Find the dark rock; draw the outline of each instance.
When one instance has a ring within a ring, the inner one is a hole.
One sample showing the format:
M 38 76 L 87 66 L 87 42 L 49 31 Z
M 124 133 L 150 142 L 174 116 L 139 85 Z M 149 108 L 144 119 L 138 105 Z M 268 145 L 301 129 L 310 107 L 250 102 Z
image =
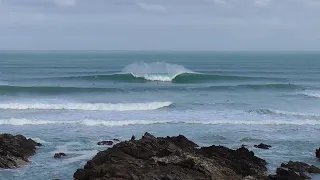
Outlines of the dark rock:
M 254 147 L 262 149 L 268 149 L 272 147 L 272 146 L 265 144 L 261 143 L 258 145 L 254 145 Z
M 312 165 L 306 164 L 307 163 L 297 162 L 290 161 L 286 164 L 282 163 L 281 166 L 282 167 L 287 168 L 296 172 L 302 172 L 315 173 L 320 174 L 320 169 Z
M 315 152 L 316 156 L 316 157 L 320 159 L 320 148 L 315 150 L 317 151 Z
M 189 180 L 193 179 L 202 180 L 210 180 L 212 179 L 227 180 L 231 179 L 236 180 L 240 180 L 251 177 L 257 179 L 261 176 L 263 180 L 266 180 L 266 161 L 254 156 L 254 153 L 243 147 L 237 150 L 232 150 L 222 146 L 214 146 L 197 149 L 198 145 L 181 135 L 175 137 L 157 138 L 147 132 L 140 140 L 134 140 L 121 142 L 106 150 L 100 152 L 91 160 L 89 160 L 83 169 L 78 169 L 74 175 L 74 179 L 79 180 L 102 180 L 106 179 L 111 180 L 147 180 L 151 179 L 156 180 Z
M 29 162 L 28 158 L 33 155 L 35 154 L 37 148 L 35 147 L 40 146 L 41 146 L 41 144 L 36 142 L 21 135 L 17 135 L 15 136 L 8 134 L 0 134 L 0 168 L 16 168 L 26 164 Z
M 131 141 L 134 141 L 136 138 L 134 135 L 131 137 Z
M 276 173 L 276 175 L 270 175 L 269 178 L 271 180 L 302 180 L 311 179 L 305 175 L 302 176 L 298 173 L 292 170 L 286 168 L 280 167 L 282 168 L 277 168 Z
M 115 141 L 119 142 L 120 140 L 115 138 L 115 139 L 112 140 Z
M 55 153 L 54 156 L 54 158 L 59 159 L 64 157 L 67 155 L 65 153 L 59 152 L 60 153 Z
M 276 174 L 276 175 L 269 176 L 269 179 L 274 180 L 302 180 L 311 179 L 310 177 L 305 174 L 306 173 L 320 173 L 320 169 L 312 165 L 311 166 L 305 163 L 289 161 L 287 164 L 283 163 L 282 163 L 280 168 L 277 169 Z
M 106 145 L 110 146 L 113 145 L 113 141 L 101 141 L 96 144 L 98 145 Z

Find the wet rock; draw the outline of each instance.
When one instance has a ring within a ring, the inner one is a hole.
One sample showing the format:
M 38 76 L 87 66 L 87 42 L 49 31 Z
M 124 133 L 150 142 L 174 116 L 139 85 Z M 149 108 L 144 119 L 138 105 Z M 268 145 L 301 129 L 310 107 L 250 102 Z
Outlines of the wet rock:
M 136 138 L 134 135 L 131 137 L 131 141 L 134 141 Z
M 37 146 L 41 146 L 41 144 L 36 142 L 21 135 L 16 135 L 16 136 L 8 134 L 0 134 L 0 168 L 10 169 L 12 168 L 16 168 L 26 164 L 29 162 L 28 158 L 36 153 Z
M 315 150 L 317 151 L 315 152 L 316 156 L 316 157 L 320 159 L 320 148 Z
M 65 155 L 67 154 L 60 152 L 59 153 L 55 153 L 54 156 L 55 159 L 59 159 L 67 156 Z
M 272 146 L 265 144 L 261 143 L 258 145 L 254 145 L 254 147 L 262 149 L 268 149 L 272 147 Z
M 276 175 L 270 175 L 269 178 L 271 180 L 303 180 L 310 179 L 310 177 L 308 177 L 305 175 L 300 175 L 299 173 L 289 169 L 281 167 L 282 168 L 277 168 L 276 173 Z
M 277 169 L 276 174 L 276 175 L 269 176 L 269 179 L 274 180 L 301 180 L 312 179 L 305 173 L 312 173 L 310 174 L 320 173 L 320 169 L 312 165 L 309 165 L 305 163 L 289 161 L 287 164 L 283 163 L 282 163 L 280 168 Z
M 120 140 L 115 138 L 115 139 L 112 140 L 115 141 L 119 142 Z
M 243 147 L 237 150 L 232 150 L 222 146 L 215 146 L 205 147 L 198 149 L 198 145 L 181 135 L 174 137 L 155 137 L 148 132 L 139 140 L 134 140 L 121 142 L 106 150 L 98 153 L 93 159 L 88 161 L 84 168 L 77 170 L 74 175 L 74 179 L 79 180 L 93 179 L 98 180 L 106 179 L 113 180 L 124 180 L 128 179 L 139 180 L 182 180 L 187 179 L 210 180 L 212 179 L 227 180 L 231 179 L 236 180 L 241 180 L 245 178 L 253 178 L 262 177 L 267 178 L 266 173 L 265 161 L 255 156 L 254 153 Z
M 96 144 L 98 145 L 106 145 L 110 146 L 113 145 L 113 141 L 101 141 Z
M 283 163 L 282 162 L 281 167 L 287 168 L 296 172 L 306 172 L 311 173 L 320 174 L 320 169 L 315 166 L 311 165 L 301 162 L 297 162 L 289 161 L 287 164 Z

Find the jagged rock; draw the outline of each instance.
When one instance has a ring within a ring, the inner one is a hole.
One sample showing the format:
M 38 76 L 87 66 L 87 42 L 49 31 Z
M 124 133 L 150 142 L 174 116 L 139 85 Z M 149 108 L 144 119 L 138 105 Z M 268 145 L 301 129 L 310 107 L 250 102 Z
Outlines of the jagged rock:
M 131 138 L 131 140 L 135 140 L 137 138 L 133 135 Z
M 113 145 L 113 141 L 101 141 L 96 144 L 98 145 L 106 145 L 110 146 Z
M 269 178 L 271 180 L 302 180 L 311 179 L 305 175 L 301 175 L 298 173 L 292 170 L 286 168 L 280 167 L 282 168 L 277 168 L 276 173 L 276 175 L 270 175 Z
M 0 134 L 0 168 L 10 169 L 12 168 L 16 168 L 26 164 L 29 162 L 28 158 L 36 153 L 36 148 L 37 146 L 41 146 L 41 144 L 36 142 L 21 135 L 16 135 L 16 136 L 8 134 Z
M 100 152 L 91 160 L 89 160 L 83 169 L 78 169 L 73 176 L 77 180 L 102 180 L 106 179 L 111 180 L 147 180 L 151 179 L 156 180 L 209 180 L 213 179 L 226 180 L 241 180 L 250 177 L 258 179 L 263 176 L 266 180 L 266 162 L 263 160 L 254 156 L 254 153 L 243 147 L 237 150 L 233 150 L 220 146 L 205 147 L 198 149 L 198 145 L 181 135 L 174 137 L 157 138 L 147 132 L 140 140 L 133 140 L 121 142 L 106 150 Z
M 315 150 L 317 151 L 315 152 L 316 156 L 316 157 L 320 159 L 320 148 Z
M 115 141 L 119 142 L 120 140 L 115 138 L 115 139 L 112 140 Z
M 67 155 L 65 153 L 59 152 L 60 153 L 55 153 L 54 156 L 54 158 L 59 159 L 64 157 Z
M 254 147 L 262 149 L 268 149 L 272 147 L 272 146 L 265 144 L 261 143 L 258 145 L 254 145 Z
M 282 163 L 281 166 L 282 167 L 287 168 L 294 171 L 298 172 L 302 172 L 315 173 L 320 174 L 320 169 L 315 166 L 311 165 L 301 162 L 296 162 L 290 161 L 286 164 Z
M 269 176 L 269 179 L 274 180 L 302 180 L 311 179 L 310 177 L 305 174 L 306 173 L 320 173 L 320 169 L 312 165 L 309 165 L 305 163 L 289 161 L 287 164 L 282 163 L 280 168 L 277 169 L 276 174 L 277 175 L 273 175 Z

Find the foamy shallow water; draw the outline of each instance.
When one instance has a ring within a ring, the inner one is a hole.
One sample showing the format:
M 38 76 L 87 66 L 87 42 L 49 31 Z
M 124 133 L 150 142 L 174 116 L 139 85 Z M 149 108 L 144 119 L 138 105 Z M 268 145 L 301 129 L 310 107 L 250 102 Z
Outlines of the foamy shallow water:
M 22 134 L 45 144 L 31 160 L 31 164 L 20 169 L 0 171 L 0 179 L 71 179 L 76 169 L 81 167 L 99 151 L 107 148 L 95 145 L 98 141 L 116 138 L 122 140 L 127 140 L 133 135 L 139 137 L 147 131 L 158 136 L 163 136 L 183 134 L 200 145 L 223 145 L 233 149 L 245 144 L 259 156 L 267 160 L 270 173 L 282 163 L 291 160 L 297 160 L 320 166 L 319 162 L 315 157 L 314 152 L 320 145 L 319 139 L 320 133 L 320 96 L 320 53 L 222 53 L 197 52 L 129 53 L 109 52 L 101 53 L 79 53 L 75 52 L 55 53 L 1 53 L 0 57 L 0 133 Z M 53 160 L 53 154 L 60 151 L 66 152 L 69 156 L 66 160 Z M 253 144 L 265 143 L 274 146 L 269 150 L 254 149 Z
M 42 142 L 44 146 L 38 149 L 38 153 L 31 158 L 31 164 L 25 167 L 15 170 L 11 170 L 1 171 L 0 175 L 1 179 L 50 179 L 54 178 L 65 179 L 72 179 L 73 174 L 77 168 L 81 167 L 99 151 L 108 148 L 95 145 L 98 141 L 116 138 L 123 140 L 128 140 L 133 135 L 140 137 L 147 131 L 157 136 L 162 136 L 183 134 L 200 145 L 203 146 L 214 145 L 223 145 L 233 149 L 238 148 L 243 144 L 248 145 L 249 149 L 254 151 L 256 155 L 267 160 L 269 171 L 274 172 L 275 168 L 283 162 L 291 160 L 305 162 L 319 166 L 320 162 L 314 157 L 314 150 L 318 145 L 319 142 L 315 138 L 320 130 L 320 128 L 307 125 L 302 126 L 288 125 L 225 125 L 212 125 L 176 124 L 156 124 L 152 125 L 134 125 L 114 127 L 92 126 L 56 125 L 53 129 L 52 125 L 45 125 L 35 126 L 31 125 L 25 126 L 15 126 L 5 125 L 1 126 L 0 131 L 5 131 L 11 133 L 22 133 L 29 137 L 42 137 L 38 141 Z M 263 142 L 274 146 L 269 150 L 262 150 L 253 148 L 253 145 Z M 61 160 L 52 159 L 55 152 L 64 152 L 68 154 L 68 158 Z

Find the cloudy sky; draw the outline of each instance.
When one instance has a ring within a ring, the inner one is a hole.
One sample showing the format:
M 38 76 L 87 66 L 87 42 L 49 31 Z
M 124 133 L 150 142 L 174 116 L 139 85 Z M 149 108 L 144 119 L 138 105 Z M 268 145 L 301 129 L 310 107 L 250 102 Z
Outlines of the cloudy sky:
M 320 0 L 0 0 L 0 49 L 5 50 L 9 49 L 24 50 L 156 50 L 320 50 Z

